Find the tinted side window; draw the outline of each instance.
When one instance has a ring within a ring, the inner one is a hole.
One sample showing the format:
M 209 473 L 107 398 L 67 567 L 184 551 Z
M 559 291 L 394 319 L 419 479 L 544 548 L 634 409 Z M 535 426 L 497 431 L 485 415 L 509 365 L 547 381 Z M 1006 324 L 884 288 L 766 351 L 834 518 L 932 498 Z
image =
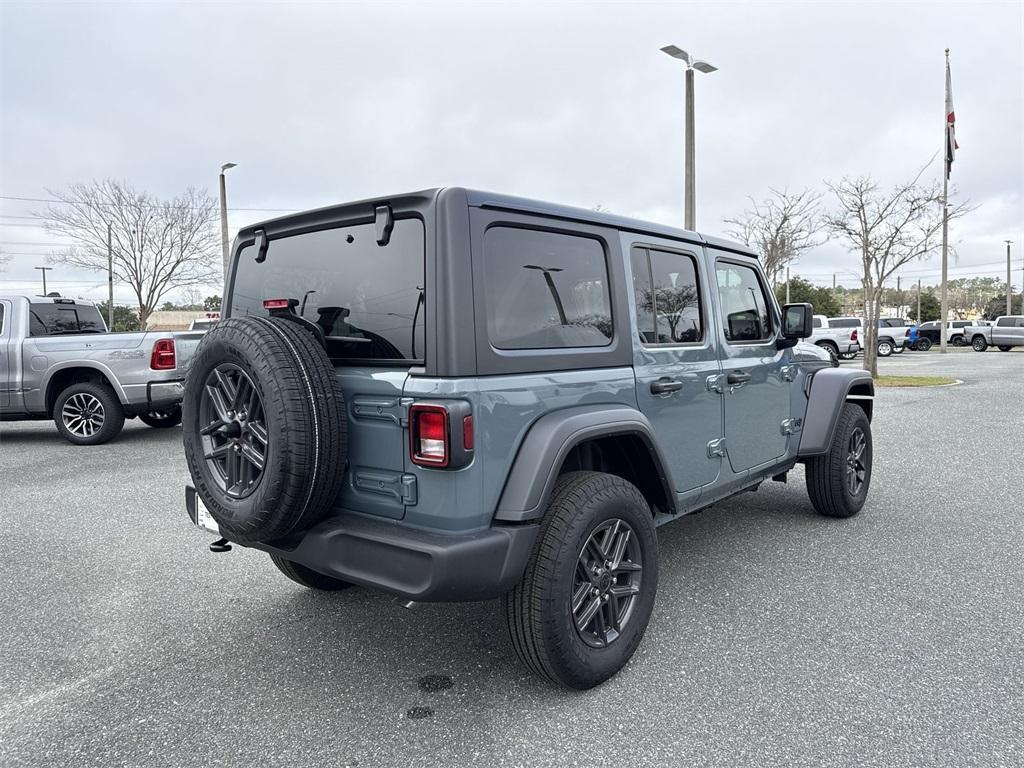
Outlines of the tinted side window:
M 496 225 L 485 232 L 483 247 L 488 332 L 491 345 L 500 349 L 538 349 L 605 346 L 612 340 L 612 322 L 606 258 L 602 244 L 593 238 Z
M 829 323 L 831 328 L 851 328 L 860 326 L 860 321 L 855 318 L 848 318 L 846 319 L 830 319 Z
M 716 269 L 716 274 L 723 318 L 723 329 L 726 340 L 732 342 L 764 341 L 772 337 L 772 324 L 768 303 L 755 270 L 746 266 L 730 263 L 719 263 Z
M 684 254 L 650 249 L 634 248 L 631 254 L 638 321 L 642 342 L 665 344 L 699 342 L 703 337 L 703 325 L 695 262 L 693 258 Z
M 996 325 L 1002 327 L 1015 327 L 1016 323 L 1016 319 L 1011 317 L 1004 317 L 997 320 Z
M 822 325 L 822 320 L 820 318 L 814 317 L 812 320 L 812 327 L 815 328 L 821 328 L 823 324 Z

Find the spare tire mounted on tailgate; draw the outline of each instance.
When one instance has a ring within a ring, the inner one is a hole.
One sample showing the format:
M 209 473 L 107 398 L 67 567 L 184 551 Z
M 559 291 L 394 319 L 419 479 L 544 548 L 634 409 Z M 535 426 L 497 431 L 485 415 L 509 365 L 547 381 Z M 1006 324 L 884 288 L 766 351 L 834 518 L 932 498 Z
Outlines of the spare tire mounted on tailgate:
M 334 373 L 333 365 L 318 340 L 297 322 L 282 318 L 227 318 L 204 336 L 190 367 L 185 390 L 183 429 L 186 459 L 196 490 L 226 538 L 244 544 L 272 541 L 314 525 L 327 514 L 341 489 L 346 459 L 347 423 L 343 395 Z

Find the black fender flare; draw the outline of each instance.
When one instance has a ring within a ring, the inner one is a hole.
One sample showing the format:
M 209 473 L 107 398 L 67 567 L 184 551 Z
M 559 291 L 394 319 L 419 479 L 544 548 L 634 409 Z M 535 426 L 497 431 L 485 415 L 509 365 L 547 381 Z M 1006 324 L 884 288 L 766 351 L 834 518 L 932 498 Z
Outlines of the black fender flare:
M 663 487 L 664 496 L 674 508 L 675 501 L 674 484 L 667 464 L 655 438 L 651 422 L 638 410 L 629 406 L 610 404 L 567 408 L 546 414 L 533 424 L 523 440 L 516 455 L 497 506 L 494 521 L 518 523 L 533 520 L 542 516 L 564 460 L 573 447 L 590 439 L 620 435 L 635 435 L 645 444 Z
M 842 406 L 847 402 L 859 402 L 865 410 L 870 421 L 873 414 L 874 384 L 869 372 L 838 368 L 827 368 L 816 372 L 811 378 L 808 385 L 808 401 L 801 432 L 798 457 L 806 457 L 825 454 L 831 444 Z

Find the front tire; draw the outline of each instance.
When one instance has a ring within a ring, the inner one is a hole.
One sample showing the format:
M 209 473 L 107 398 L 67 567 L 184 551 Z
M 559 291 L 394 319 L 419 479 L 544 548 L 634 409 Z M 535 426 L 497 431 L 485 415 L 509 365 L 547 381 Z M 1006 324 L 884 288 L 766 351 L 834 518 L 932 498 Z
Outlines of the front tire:
M 182 420 L 182 412 L 180 406 L 175 406 L 169 409 L 161 411 L 153 411 L 139 414 L 139 419 L 144 423 L 153 428 L 171 428 L 180 424 Z
M 826 454 L 808 459 L 805 465 L 808 493 L 812 504 L 818 513 L 828 517 L 847 518 L 856 515 L 865 503 L 870 484 L 872 469 L 872 440 L 870 424 L 863 409 L 851 403 L 845 403 L 841 411 L 830 448 Z
M 305 566 L 271 554 L 270 559 L 279 570 L 292 581 L 304 587 L 321 591 L 336 591 L 353 587 L 351 583 L 322 574 Z
M 973 337 L 971 347 L 977 352 L 983 352 L 987 350 L 988 344 L 986 340 L 983 336 L 980 335 Z
M 889 341 L 880 341 L 877 346 L 877 353 L 879 357 L 889 357 L 893 352 L 893 344 Z
M 115 393 L 107 385 L 88 382 L 80 382 L 69 386 L 59 395 L 54 405 L 53 416 L 58 432 L 69 442 L 75 445 L 97 445 L 108 442 L 119 434 L 123 426 L 125 418 L 123 409 Z
M 644 497 L 636 487 L 621 477 L 595 472 L 571 472 L 559 477 L 546 510 L 535 547 L 522 581 L 502 599 L 514 650 L 526 666 L 543 678 L 576 689 L 590 689 L 615 675 L 630 659 L 642 639 L 653 609 L 658 577 L 657 545 L 652 513 Z

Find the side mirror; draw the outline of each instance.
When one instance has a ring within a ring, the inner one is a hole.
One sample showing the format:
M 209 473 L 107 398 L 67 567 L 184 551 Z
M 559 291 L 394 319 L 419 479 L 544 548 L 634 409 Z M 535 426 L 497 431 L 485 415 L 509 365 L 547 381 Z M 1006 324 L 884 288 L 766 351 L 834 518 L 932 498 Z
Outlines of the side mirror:
M 813 331 L 813 306 L 809 303 L 786 304 L 782 309 L 782 339 L 795 340 L 811 337 Z

